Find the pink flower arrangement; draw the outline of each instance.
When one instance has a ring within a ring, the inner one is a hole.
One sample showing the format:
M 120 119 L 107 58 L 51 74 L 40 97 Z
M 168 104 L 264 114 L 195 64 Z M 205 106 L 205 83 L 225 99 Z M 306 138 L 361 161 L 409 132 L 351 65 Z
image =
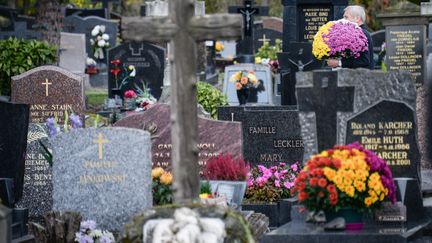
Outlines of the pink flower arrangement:
M 136 98 L 137 96 L 137 94 L 132 90 L 128 90 L 124 93 L 124 97 L 126 98 L 133 99 L 131 98 Z
M 294 186 L 294 182 L 298 174 L 301 170 L 301 165 L 297 162 L 288 166 L 286 163 L 280 162 L 278 165 L 272 166 L 268 168 L 262 165 L 259 165 L 251 170 L 247 182 L 246 200 L 250 202 L 274 202 L 284 198 L 288 198 L 291 196 L 290 189 Z

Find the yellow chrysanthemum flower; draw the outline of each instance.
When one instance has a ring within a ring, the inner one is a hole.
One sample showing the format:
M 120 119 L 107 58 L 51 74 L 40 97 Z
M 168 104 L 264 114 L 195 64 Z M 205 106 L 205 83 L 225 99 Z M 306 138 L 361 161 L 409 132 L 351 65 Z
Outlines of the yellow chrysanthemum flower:
M 155 167 L 157 168 L 152 169 L 151 176 L 152 174 L 152 179 L 158 178 L 164 173 L 164 169 L 160 167 Z
M 167 185 L 171 185 L 172 183 L 173 176 L 172 175 L 170 172 L 165 172 L 160 176 L 160 180 L 161 184 Z

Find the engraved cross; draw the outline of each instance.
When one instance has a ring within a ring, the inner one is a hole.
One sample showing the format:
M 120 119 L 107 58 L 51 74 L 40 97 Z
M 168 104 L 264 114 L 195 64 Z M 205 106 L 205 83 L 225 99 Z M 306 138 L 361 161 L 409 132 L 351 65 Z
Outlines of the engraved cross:
M 98 144 L 99 159 L 102 160 L 103 158 L 103 144 L 109 142 L 109 140 L 103 139 L 103 135 L 100 133 L 99 132 L 98 139 L 94 140 L 93 139 L 93 143 Z
M 49 82 L 47 78 L 44 84 L 43 82 L 42 84 L 45 85 L 45 95 L 48 96 L 49 94 L 48 90 L 48 86 L 52 84 L 52 83 Z

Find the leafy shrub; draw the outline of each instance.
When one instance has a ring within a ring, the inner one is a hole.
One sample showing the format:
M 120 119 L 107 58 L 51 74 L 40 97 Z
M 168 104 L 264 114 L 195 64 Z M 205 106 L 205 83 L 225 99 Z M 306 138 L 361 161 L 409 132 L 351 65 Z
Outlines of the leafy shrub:
M 204 168 L 203 175 L 206 179 L 211 180 L 216 180 L 237 181 L 245 181 L 249 172 L 250 168 L 249 164 L 246 163 L 242 158 L 236 159 L 229 155 L 218 155 L 220 156 L 210 158 L 207 162 Z
M 217 117 L 217 108 L 220 106 L 228 105 L 227 97 L 224 95 L 217 89 L 211 85 L 207 83 L 201 82 L 197 82 L 197 97 L 198 103 L 202 105 L 205 110 L 210 113 L 212 118 L 216 119 Z
M 47 42 L 43 42 L 35 40 L 19 40 L 14 37 L 6 40 L 0 40 L 0 95 L 10 95 L 11 89 L 11 77 L 25 72 L 31 69 L 42 65 L 51 64 L 56 61 L 57 50 L 55 46 L 50 46 Z

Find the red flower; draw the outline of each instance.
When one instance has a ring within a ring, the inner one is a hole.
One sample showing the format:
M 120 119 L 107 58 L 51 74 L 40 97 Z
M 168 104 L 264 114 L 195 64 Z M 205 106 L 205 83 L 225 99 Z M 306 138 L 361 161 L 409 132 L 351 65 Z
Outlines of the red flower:
M 124 97 L 127 98 L 135 98 L 137 97 L 136 93 L 132 90 L 128 90 L 124 93 Z
M 318 183 L 318 178 L 314 177 L 310 179 L 309 182 L 310 186 L 316 186 Z
M 110 63 L 116 66 L 117 66 L 121 63 L 119 59 L 114 59 L 116 60 L 112 60 Z
M 111 69 L 110 72 L 116 76 L 121 72 L 121 69 L 117 68 L 113 69 Z
M 302 191 L 302 192 L 299 193 L 298 198 L 298 199 L 300 202 L 306 200 L 308 197 L 309 196 L 308 193 Z
M 322 178 L 318 180 L 318 186 L 322 187 L 322 188 L 326 187 L 327 184 L 327 180 L 324 178 Z
M 324 197 L 324 192 L 321 191 L 316 195 L 320 198 Z
M 327 190 L 331 193 L 336 193 L 336 188 L 334 184 L 331 184 L 327 186 Z

